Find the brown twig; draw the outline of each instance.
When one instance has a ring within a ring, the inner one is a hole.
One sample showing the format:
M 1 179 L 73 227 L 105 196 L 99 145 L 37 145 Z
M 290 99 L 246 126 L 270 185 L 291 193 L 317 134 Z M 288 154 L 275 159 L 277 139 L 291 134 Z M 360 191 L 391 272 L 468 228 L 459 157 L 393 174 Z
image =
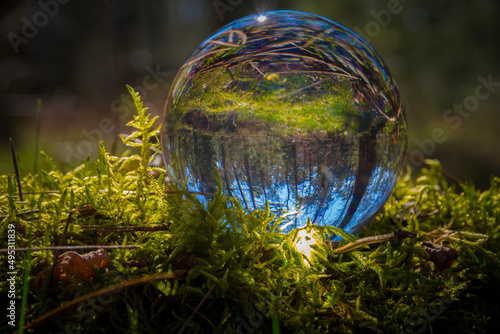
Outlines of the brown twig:
M 214 330 L 216 329 L 215 325 L 204 315 L 203 314 L 198 312 L 198 315 L 207 321 Z M 190 305 L 186 304 L 187 307 L 194 311 L 196 309 L 190 306 Z
M 197 195 L 202 195 L 211 197 L 215 197 L 215 194 L 211 193 L 194 191 L 173 190 L 172 190 L 165 190 L 165 194 L 169 194 L 184 193 L 192 194 Z
M 130 232 L 146 232 L 165 231 L 169 231 L 169 225 L 163 224 L 165 225 L 143 226 L 111 226 L 89 225 L 76 225 L 82 229 L 82 232 L 115 232 L 119 233 Z M 24 229 L 24 226 L 15 223 L 16 230 L 20 230 Z M 40 236 L 36 235 L 32 238 L 35 239 Z M 44 230 L 41 230 L 42 234 L 43 235 Z
M 397 239 L 412 238 L 416 237 L 416 234 L 412 232 L 402 230 L 398 230 L 388 234 L 374 236 L 363 238 L 347 244 L 341 247 L 332 250 L 336 253 L 344 253 L 370 244 L 384 242 Z
M 47 190 L 43 191 L 33 191 L 23 193 L 25 194 L 40 194 L 44 193 L 45 194 L 49 194 L 60 193 L 60 190 Z
M 73 211 L 70 211 L 68 217 L 66 221 L 65 228 L 61 237 L 61 239 L 59 243 L 59 247 L 62 247 L 64 243 L 67 233 L 70 222 L 71 224 L 72 219 L 72 215 Z M 55 256 L 56 261 L 58 256 L 58 254 L 60 252 L 56 251 Z
M 34 213 L 38 213 L 40 211 L 37 209 L 32 209 L 34 210 L 29 210 L 19 213 L 18 213 L 14 216 L 16 217 L 25 218 L 23 217 Z M 0 216 L 0 220 L 5 218 L 8 216 Z
M 443 169 L 441 169 L 441 174 L 449 179 L 459 185 L 463 185 L 465 183 L 464 182 L 449 172 Z M 419 161 L 420 162 L 425 163 L 425 159 L 419 155 L 409 150 L 407 150 L 407 154 L 413 158 L 414 159 Z
M 192 314 L 190 316 L 186 321 L 185 323 L 178 333 L 178 334 L 182 334 L 186 328 L 186 324 L 190 322 L 194 316 L 198 311 L 202 305 L 211 293 L 215 287 L 215 284 L 213 284 L 210 288 L 209 290 L 198 304 L 196 308 L 194 309 Z
M 24 327 L 24 330 L 32 329 L 42 324 L 48 320 L 64 312 L 75 308 L 81 303 L 98 296 L 110 293 L 117 293 L 124 289 L 144 285 L 152 281 L 167 279 L 176 279 L 180 278 L 185 274 L 186 270 L 178 270 L 172 272 L 162 273 L 130 280 L 126 282 L 115 284 L 90 293 L 66 303 L 65 304 L 50 311 L 39 317 Z M 14 334 L 18 334 L 17 330 Z
M 13 250 L 5 249 L 0 249 L 0 253 L 5 253 L 11 251 L 21 252 L 30 250 L 30 252 L 43 251 L 50 250 L 54 250 L 58 251 L 63 250 L 69 251 L 70 250 L 75 250 L 98 249 L 133 249 L 140 248 L 140 246 L 132 245 L 111 245 L 105 246 L 107 245 L 85 245 L 81 246 L 54 246 L 38 248 L 32 248 L 34 247 L 28 248 L 25 247 L 21 248 L 17 248 Z
M 92 232 L 96 231 L 103 232 L 128 232 L 149 231 L 168 231 L 170 226 L 166 225 L 144 226 L 114 226 L 104 227 L 97 225 L 85 225 L 81 227 L 83 232 Z

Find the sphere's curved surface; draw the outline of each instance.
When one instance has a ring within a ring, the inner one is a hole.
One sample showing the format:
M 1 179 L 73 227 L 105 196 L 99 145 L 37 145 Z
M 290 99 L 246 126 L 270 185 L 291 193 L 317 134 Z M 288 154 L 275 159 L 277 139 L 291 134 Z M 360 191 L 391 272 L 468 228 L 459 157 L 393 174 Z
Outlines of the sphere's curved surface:
M 237 20 L 217 31 L 198 47 L 179 71 L 170 91 L 163 120 L 162 144 L 168 176 L 171 182 L 187 183 L 187 190 L 214 193 L 217 186 L 215 170 L 222 179 L 222 191 L 236 198 L 248 209 L 264 208 L 266 201 L 274 213 L 280 214 L 291 212 L 285 231 L 305 225 L 308 219 L 317 224 L 338 226 L 349 232 L 357 232 L 380 210 L 392 191 L 406 151 L 407 135 L 403 106 L 397 85 L 381 59 L 370 46 L 352 31 L 332 21 L 316 15 L 291 11 L 274 11 Z

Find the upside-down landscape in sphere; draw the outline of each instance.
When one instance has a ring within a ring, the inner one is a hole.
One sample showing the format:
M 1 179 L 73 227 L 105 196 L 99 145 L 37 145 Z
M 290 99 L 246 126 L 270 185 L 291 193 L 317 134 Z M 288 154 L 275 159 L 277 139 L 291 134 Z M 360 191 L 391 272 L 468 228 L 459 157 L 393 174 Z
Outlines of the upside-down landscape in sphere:
M 380 58 L 368 44 L 347 28 L 317 15 L 292 11 L 274 11 L 237 20 L 217 31 L 198 47 L 179 71 L 170 91 L 163 120 L 162 146 L 169 180 L 182 185 L 187 180 L 186 190 L 208 193 L 216 192 L 216 170 L 222 180 L 223 192 L 239 200 L 246 209 L 264 208 L 267 201 L 272 212 L 278 214 L 291 213 L 283 224 L 284 231 L 304 226 L 309 218 L 315 224 L 338 226 L 349 232 L 358 232 L 381 208 L 392 191 L 406 151 L 407 137 L 403 106 L 397 85 Z

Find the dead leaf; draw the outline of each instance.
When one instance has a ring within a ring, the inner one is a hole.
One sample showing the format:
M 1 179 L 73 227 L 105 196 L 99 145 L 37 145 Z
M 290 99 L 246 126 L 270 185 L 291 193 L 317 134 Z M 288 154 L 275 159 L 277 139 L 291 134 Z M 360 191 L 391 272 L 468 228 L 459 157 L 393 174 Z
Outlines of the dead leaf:
M 83 254 L 82 255 L 81 257 L 89 263 L 89 265 L 96 266 L 99 268 L 103 268 L 110 264 L 110 259 L 109 255 L 106 250 L 101 248 L 101 249 Z
M 438 245 L 428 242 L 424 242 L 421 246 L 423 248 L 429 253 L 429 258 L 435 265 L 438 270 L 443 270 L 450 267 L 456 259 L 458 253 L 454 249 Z
M 86 253 L 81 255 L 73 251 L 69 251 L 62 254 L 57 258 L 56 263 L 48 268 L 40 278 L 39 282 L 43 282 L 48 272 L 52 272 L 51 282 L 51 286 L 55 287 L 60 282 L 69 282 L 75 279 L 86 281 L 89 281 L 90 279 L 95 273 L 94 267 L 103 268 L 109 265 L 110 261 L 110 257 L 105 249 L 98 249 L 98 250 Z

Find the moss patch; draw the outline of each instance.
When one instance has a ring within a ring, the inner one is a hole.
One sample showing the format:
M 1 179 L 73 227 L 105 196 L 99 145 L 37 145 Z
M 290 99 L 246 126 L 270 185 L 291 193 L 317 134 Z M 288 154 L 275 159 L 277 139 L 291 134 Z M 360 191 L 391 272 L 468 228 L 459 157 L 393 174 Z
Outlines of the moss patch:
M 99 158 L 94 162 L 88 160 L 74 170 L 64 172 L 50 159 L 52 169 L 21 177 L 24 201 L 19 201 L 13 175 L 0 175 L 0 210 L 2 235 L 6 235 L 10 223 L 16 228 L 16 247 L 26 247 L 30 235 L 34 248 L 62 245 L 136 245 L 138 249 L 116 249 L 109 251 L 110 264 L 101 268 L 94 267 L 95 274 L 88 280 L 74 278 L 51 285 L 50 266 L 61 252 L 39 251 L 31 253 L 29 291 L 26 311 L 28 323 L 68 302 L 111 286 L 119 288 L 83 299 L 70 311 L 66 310 L 36 325 L 33 332 L 94 333 L 108 332 L 159 333 L 169 332 L 230 333 L 442 333 L 448 332 L 485 333 L 498 327 L 500 316 L 498 304 L 500 276 L 500 178 L 492 176 L 490 189 L 478 192 L 471 183 L 460 187 L 447 185 L 437 161 L 428 161 L 416 179 L 412 179 L 408 169 L 400 178 L 392 195 L 381 213 L 359 236 L 349 235 L 335 228 L 309 225 L 302 230 L 316 240 L 310 260 L 297 250 L 299 230 L 286 235 L 279 231 L 278 226 L 282 218 L 271 215 L 268 209 L 246 212 L 238 202 L 220 193 L 210 194 L 208 205 L 201 204 L 196 196 L 175 185 L 165 186 L 163 168 L 150 166 L 158 146 L 157 133 L 137 94 L 132 92 L 139 113 L 130 124 L 136 131 L 123 141 L 139 153 L 128 151 L 119 157 L 111 156 L 101 143 Z M 373 244 L 344 252 L 336 252 L 332 237 L 336 234 L 343 236 L 343 244 L 365 237 L 390 233 L 399 229 L 415 233 L 416 237 Z M 8 257 L 1 255 L 1 291 L 7 291 Z M 15 269 L 21 274 L 26 266 L 26 252 L 17 252 Z M 12 330 L 3 316 L 0 320 L 0 331 Z M 6 238 L 1 238 L 0 248 L 7 248 Z M 21 296 L 22 285 L 17 284 L 16 296 Z M 82 254 L 90 251 L 82 248 Z

